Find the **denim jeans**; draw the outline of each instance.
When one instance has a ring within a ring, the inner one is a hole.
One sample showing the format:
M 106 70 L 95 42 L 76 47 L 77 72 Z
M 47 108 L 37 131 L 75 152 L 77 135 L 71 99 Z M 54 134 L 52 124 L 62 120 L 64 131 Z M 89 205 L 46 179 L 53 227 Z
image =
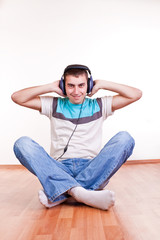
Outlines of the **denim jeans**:
M 37 176 L 43 187 L 44 191 L 48 198 L 51 202 L 55 202 L 66 199 L 70 196 L 66 192 L 73 187 L 81 186 L 87 189 L 94 190 L 102 189 L 106 186 L 110 179 L 121 166 L 129 157 L 132 153 L 135 143 L 133 138 L 127 132 L 123 131 L 118 133 L 113 137 L 109 141 L 94 159 L 89 159 L 75 158 L 63 160 L 59 162 L 54 159 L 37 143 L 28 137 L 22 137 L 17 140 L 14 145 L 14 151 L 16 156 L 23 165 L 32 173 Z

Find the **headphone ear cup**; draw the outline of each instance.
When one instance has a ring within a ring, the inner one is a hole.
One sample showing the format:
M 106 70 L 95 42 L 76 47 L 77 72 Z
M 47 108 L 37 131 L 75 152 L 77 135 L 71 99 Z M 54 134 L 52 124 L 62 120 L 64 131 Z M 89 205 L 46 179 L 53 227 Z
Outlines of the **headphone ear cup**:
M 63 78 L 62 76 L 59 84 L 59 86 L 62 91 L 64 95 L 66 95 L 65 86 L 65 82 Z
M 88 77 L 88 84 L 87 89 L 87 93 L 90 93 L 92 91 L 93 87 L 93 79 L 91 75 L 89 79 Z

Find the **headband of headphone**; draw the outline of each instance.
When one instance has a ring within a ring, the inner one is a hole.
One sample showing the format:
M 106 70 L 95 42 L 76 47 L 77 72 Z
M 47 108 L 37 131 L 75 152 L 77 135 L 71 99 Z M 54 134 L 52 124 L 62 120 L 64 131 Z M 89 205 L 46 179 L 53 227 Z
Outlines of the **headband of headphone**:
M 92 78 L 90 69 L 86 66 L 85 65 L 73 64 L 75 65 L 70 65 L 65 68 L 63 75 L 61 78 L 59 86 L 62 91 L 64 95 L 66 95 L 65 86 L 64 75 L 68 70 L 73 69 L 79 69 L 86 70 L 90 75 L 89 79 L 88 77 L 87 88 L 87 93 L 90 93 L 92 91 L 93 85 L 93 78 Z

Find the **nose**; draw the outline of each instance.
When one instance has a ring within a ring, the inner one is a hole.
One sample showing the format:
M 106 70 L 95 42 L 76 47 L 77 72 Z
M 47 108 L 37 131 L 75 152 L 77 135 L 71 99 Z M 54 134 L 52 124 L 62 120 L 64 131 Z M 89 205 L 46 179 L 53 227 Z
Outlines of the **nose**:
M 78 94 L 79 93 L 79 89 L 78 86 L 75 86 L 74 89 L 74 94 Z

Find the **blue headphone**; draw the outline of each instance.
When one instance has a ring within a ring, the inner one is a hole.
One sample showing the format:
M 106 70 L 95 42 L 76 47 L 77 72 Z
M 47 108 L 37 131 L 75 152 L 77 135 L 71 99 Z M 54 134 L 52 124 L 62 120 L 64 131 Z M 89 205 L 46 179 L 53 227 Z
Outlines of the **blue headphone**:
M 65 86 L 64 75 L 68 70 L 73 69 L 82 69 L 88 71 L 88 72 L 90 75 L 89 79 L 88 77 L 87 88 L 87 93 L 90 93 L 92 91 L 93 85 L 93 78 L 92 78 L 90 69 L 86 66 L 77 64 L 73 64 L 75 65 L 70 65 L 65 68 L 63 75 L 61 78 L 59 86 L 62 91 L 64 95 L 66 95 Z

